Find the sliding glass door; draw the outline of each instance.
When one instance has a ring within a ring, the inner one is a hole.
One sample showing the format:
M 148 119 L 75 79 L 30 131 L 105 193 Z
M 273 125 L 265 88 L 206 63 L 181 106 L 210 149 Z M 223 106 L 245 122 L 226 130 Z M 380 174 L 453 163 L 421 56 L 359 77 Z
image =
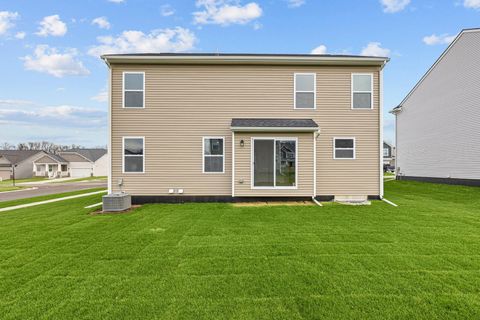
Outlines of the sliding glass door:
M 296 156 L 297 158 L 296 147 L 297 143 L 295 139 L 258 138 L 257 138 L 253 138 L 253 168 L 252 172 L 253 176 L 253 187 L 258 188 L 266 187 L 267 188 L 296 188 Z

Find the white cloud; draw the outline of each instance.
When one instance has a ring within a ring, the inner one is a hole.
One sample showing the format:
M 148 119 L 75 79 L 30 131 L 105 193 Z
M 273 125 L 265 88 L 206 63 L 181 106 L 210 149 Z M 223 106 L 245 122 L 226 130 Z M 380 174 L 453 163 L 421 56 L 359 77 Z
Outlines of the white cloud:
M 58 52 L 57 48 L 52 48 L 47 45 L 39 45 L 35 48 L 33 56 L 30 55 L 23 57 L 25 69 L 49 74 L 59 78 L 68 75 L 88 75 L 90 72 L 84 66 L 81 61 L 76 59 L 77 53 L 76 49 L 69 49 L 62 53 Z
M 116 3 L 122 3 L 126 1 L 124 0 L 108 0 L 109 2 Z
M 28 109 L 13 106 L 5 108 L 0 108 L 0 123 L 5 124 L 41 124 L 47 126 L 52 126 L 50 125 L 69 127 L 71 126 L 84 128 L 89 127 L 95 127 L 105 125 L 106 121 L 106 112 L 102 110 L 97 109 L 66 105 L 54 106 L 40 106 L 36 105 Z
M 260 17 L 262 14 L 262 9 L 257 3 L 251 2 L 242 6 L 239 1 L 229 0 L 196 0 L 196 6 L 204 9 L 193 13 L 194 17 L 194 24 L 216 24 L 224 26 L 235 24 L 245 24 Z
M 91 100 L 93 100 L 99 102 L 107 102 L 108 100 L 108 91 L 104 88 L 96 95 L 92 97 L 91 96 Z
M 386 48 L 381 48 L 381 43 L 377 42 L 371 42 L 367 44 L 367 46 L 362 49 L 361 54 L 361 55 L 365 56 L 369 56 L 388 57 L 390 54 L 390 50 Z
M 161 6 L 161 15 L 165 17 L 173 15 L 175 12 L 175 10 L 168 4 Z
M 106 17 L 102 16 L 104 17 L 98 17 L 92 20 L 92 25 L 96 25 L 100 28 L 103 29 L 110 29 L 111 25 Z
M 39 31 L 35 34 L 45 37 L 50 35 L 53 36 L 62 36 L 66 34 L 67 32 L 67 25 L 62 21 L 61 20 L 59 15 L 50 15 L 52 16 L 47 16 L 43 18 L 43 19 L 40 23 Z
M 423 39 L 423 42 L 427 45 L 450 44 L 456 37 L 455 35 L 453 36 L 446 34 L 439 35 L 433 34 L 429 36 L 425 36 Z
M 480 0 L 464 0 L 463 5 L 465 6 L 463 7 L 475 9 L 480 9 Z
M 8 30 L 15 26 L 16 25 L 12 22 L 17 19 L 18 19 L 19 15 L 17 12 L 1 11 L 0 12 L 0 35 L 1 35 L 5 34 Z
M 383 11 L 387 13 L 394 13 L 399 12 L 405 9 L 409 4 L 411 0 L 380 0 L 380 4 L 381 3 L 383 7 Z
M 306 2 L 306 0 L 287 0 L 288 2 L 288 6 L 291 8 L 296 8 L 301 6 L 305 4 Z
M 15 34 L 15 38 L 18 39 L 24 39 L 26 37 L 26 33 L 22 31 L 23 32 L 18 32 Z
M 103 54 L 124 53 L 147 53 L 170 52 L 181 52 L 193 49 L 194 45 L 197 41 L 195 36 L 190 30 L 179 27 L 172 29 L 166 29 L 154 30 L 147 35 L 140 31 L 125 31 L 118 37 L 107 36 L 97 37 L 98 45 L 91 48 L 88 53 L 93 56 L 98 56 Z
M 314 48 L 311 52 L 311 54 L 326 54 L 327 52 L 327 47 L 324 45 L 319 45 L 318 47 Z

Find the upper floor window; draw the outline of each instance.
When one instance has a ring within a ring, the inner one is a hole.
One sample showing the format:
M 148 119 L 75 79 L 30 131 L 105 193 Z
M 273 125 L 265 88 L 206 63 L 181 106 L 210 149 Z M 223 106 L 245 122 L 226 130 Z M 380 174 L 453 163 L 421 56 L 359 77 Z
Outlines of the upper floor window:
M 383 156 L 386 157 L 390 157 L 390 150 L 388 148 L 384 148 L 383 151 Z
M 352 109 L 373 109 L 373 74 L 352 74 L 352 106 L 351 104 Z
M 145 108 L 145 72 L 123 72 L 123 108 Z
M 224 137 L 203 137 L 203 173 L 224 173 Z
M 145 156 L 144 151 L 145 146 L 144 141 L 144 137 L 123 137 L 123 173 L 144 173 Z
M 316 109 L 316 73 L 294 73 L 294 109 Z
M 355 159 L 355 138 L 334 138 L 334 159 Z

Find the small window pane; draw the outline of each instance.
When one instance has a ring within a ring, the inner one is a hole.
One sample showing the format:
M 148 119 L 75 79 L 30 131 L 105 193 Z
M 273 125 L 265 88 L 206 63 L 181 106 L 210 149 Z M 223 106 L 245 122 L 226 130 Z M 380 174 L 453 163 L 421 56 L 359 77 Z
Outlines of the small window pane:
M 292 187 L 296 185 L 296 175 L 295 171 L 296 167 L 296 141 L 276 141 L 276 186 L 287 186 Z
M 335 150 L 335 158 L 340 158 L 353 159 L 354 151 L 352 150 L 346 150 L 338 149 L 340 150 Z
M 205 139 L 204 144 L 204 154 L 207 155 L 223 155 L 223 139 Z
M 204 171 L 207 172 L 223 172 L 223 157 L 219 156 L 212 157 L 206 156 L 205 158 L 204 167 Z
M 314 107 L 314 93 L 298 93 L 297 91 L 296 96 L 296 108 L 313 109 Z
M 353 139 L 336 139 L 335 142 L 335 148 L 353 148 L 354 146 L 354 144 Z
M 364 109 L 369 109 L 372 107 L 371 100 L 371 93 L 354 93 L 353 96 L 353 108 Z
M 141 156 L 125 156 L 125 172 L 143 172 L 143 157 Z
M 314 75 L 303 75 L 299 74 L 297 75 L 296 76 L 296 90 L 299 91 L 314 91 Z
M 143 90 L 143 84 L 144 78 L 143 80 L 144 75 L 143 74 L 131 73 L 125 73 L 125 90 Z
M 371 75 L 353 75 L 353 91 L 371 91 Z
M 139 138 L 128 138 L 130 139 L 125 139 L 124 146 L 125 144 L 125 149 L 124 154 L 127 155 L 143 155 L 143 139 Z
M 125 91 L 125 107 L 128 108 L 143 108 L 143 94 L 145 94 L 141 91 Z

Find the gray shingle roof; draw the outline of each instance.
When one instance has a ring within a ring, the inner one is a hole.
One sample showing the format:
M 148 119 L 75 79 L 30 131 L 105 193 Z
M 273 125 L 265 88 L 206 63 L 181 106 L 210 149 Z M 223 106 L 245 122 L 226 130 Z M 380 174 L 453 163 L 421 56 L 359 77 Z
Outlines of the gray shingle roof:
M 240 127 L 257 128 L 318 128 L 317 123 L 311 119 L 255 119 L 241 118 L 232 119 L 231 127 L 242 128 Z
M 36 150 L 0 150 L 0 155 L 3 156 L 9 161 L 13 164 L 17 164 L 36 154 L 41 153 L 44 151 Z
M 67 152 L 74 152 L 79 154 L 91 161 L 94 162 L 100 158 L 107 153 L 107 150 L 105 149 L 71 149 L 66 151 Z

